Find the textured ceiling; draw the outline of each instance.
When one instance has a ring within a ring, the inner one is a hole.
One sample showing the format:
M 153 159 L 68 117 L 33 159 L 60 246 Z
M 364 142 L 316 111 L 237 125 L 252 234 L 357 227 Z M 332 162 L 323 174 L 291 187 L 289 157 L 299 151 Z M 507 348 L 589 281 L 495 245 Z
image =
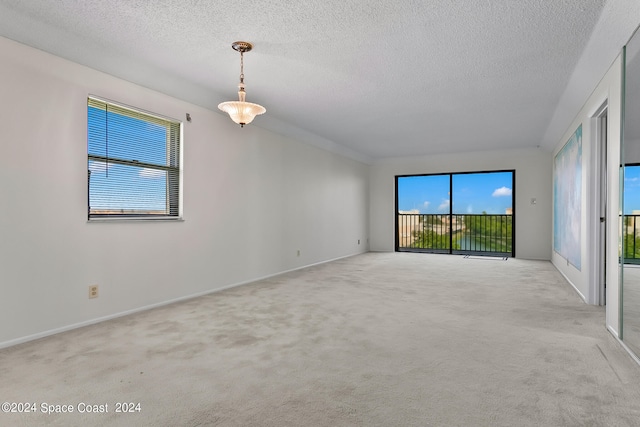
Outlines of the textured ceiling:
M 229 47 L 234 40 L 252 41 L 255 49 L 244 57 L 248 101 L 263 104 L 268 110 L 251 124 L 313 140 L 327 142 L 369 160 L 437 153 L 542 146 L 551 150 L 556 142 L 543 141 L 565 89 L 605 6 L 605 0 L 367 0 L 327 0 L 315 2 L 297 2 L 277 0 L 238 0 L 231 2 L 186 0 L 0 0 L 0 35 L 218 111 L 217 103 L 235 98 L 240 56 Z

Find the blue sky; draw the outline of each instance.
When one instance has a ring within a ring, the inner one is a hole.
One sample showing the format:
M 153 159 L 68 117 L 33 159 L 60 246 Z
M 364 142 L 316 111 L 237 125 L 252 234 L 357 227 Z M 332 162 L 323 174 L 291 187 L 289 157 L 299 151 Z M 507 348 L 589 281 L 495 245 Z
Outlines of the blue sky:
M 166 210 L 166 187 L 167 173 L 153 169 L 100 162 L 90 160 L 88 166 L 91 171 L 90 202 L 91 208 L 100 210 L 123 209 L 158 210 Z M 157 164 L 166 164 L 166 127 L 131 117 L 108 112 L 108 136 L 109 142 L 107 154 L 105 142 L 106 133 L 105 110 L 89 106 L 88 111 L 88 153 L 103 156 L 107 155 L 111 158 L 117 158 Z
M 630 215 L 634 211 L 640 211 L 640 166 L 625 166 L 624 173 L 624 215 Z
M 456 174 L 453 177 L 453 214 L 480 214 L 484 212 L 491 214 L 504 214 L 507 208 L 512 208 L 512 172 L 493 172 L 491 173 Z M 424 214 L 443 214 L 449 212 L 449 175 L 431 175 L 425 176 L 398 177 L 398 209 L 402 211 L 416 210 Z

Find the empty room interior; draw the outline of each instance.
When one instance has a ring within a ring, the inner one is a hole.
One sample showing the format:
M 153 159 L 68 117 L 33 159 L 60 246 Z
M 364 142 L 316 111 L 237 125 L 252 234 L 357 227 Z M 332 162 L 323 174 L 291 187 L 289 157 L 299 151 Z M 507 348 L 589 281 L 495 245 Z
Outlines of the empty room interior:
M 0 402 L 0 425 L 338 426 L 635 426 L 640 418 L 640 31 L 640 2 L 633 0 L 538 1 L 534 0 L 371 1 L 349 0 L 299 3 L 277 0 L 226 2 L 186 1 L 0 0 L 0 204 Z

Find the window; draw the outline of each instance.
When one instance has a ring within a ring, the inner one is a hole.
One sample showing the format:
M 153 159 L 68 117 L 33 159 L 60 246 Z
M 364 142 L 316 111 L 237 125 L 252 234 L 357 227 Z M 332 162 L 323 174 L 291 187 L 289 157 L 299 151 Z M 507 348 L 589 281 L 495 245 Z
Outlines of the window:
M 88 219 L 108 217 L 177 218 L 180 214 L 180 153 L 181 123 L 176 121 L 110 102 L 90 97 L 88 101 Z
M 396 251 L 432 252 L 458 254 L 476 254 L 498 256 L 515 256 L 514 233 L 514 203 L 515 171 L 492 171 L 426 175 L 396 176 Z

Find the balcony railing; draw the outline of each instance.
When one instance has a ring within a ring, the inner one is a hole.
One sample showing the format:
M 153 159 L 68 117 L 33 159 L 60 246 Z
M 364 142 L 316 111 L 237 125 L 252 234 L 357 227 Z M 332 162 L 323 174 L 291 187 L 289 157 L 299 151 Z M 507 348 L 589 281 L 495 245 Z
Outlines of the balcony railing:
M 624 263 L 640 264 L 640 215 L 625 215 L 624 218 L 623 237 L 624 243 Z
M 398 250 L 409 251 L 443 252 L 461 254 L 478 254 L 502 256 L 513 256 L 513 215 L 473 214 L 398 214 Z

